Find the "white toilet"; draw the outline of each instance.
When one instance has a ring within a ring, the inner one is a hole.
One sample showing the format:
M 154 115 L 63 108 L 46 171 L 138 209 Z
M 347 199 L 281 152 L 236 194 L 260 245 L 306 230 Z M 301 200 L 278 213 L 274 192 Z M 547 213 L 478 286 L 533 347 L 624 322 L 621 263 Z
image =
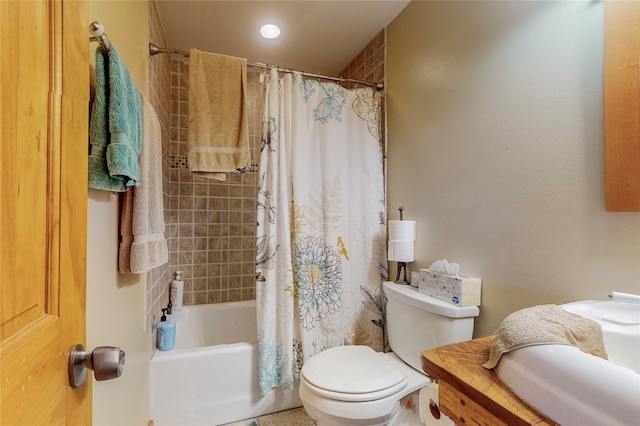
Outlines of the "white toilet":
M 479 313 L 479 307 L 458 307 L 428 296 L 407 285 L 384 282 L 384 293 L 388 300 L 386 305 L 387 329 L 392 353 L 379 353 L 366 346 L 344 346 L 328 349 L 312 357 L 302 366 L 300 382 L 300 396 L 306 411 L 320 425 L 363 425 L 416 424 L 398 419 L 401 409 L 401 400 L 427 386 L 431 381 L 423 371 L 420 355 L 424 350 L 452 343 L 468 340 L 472 338 L 474 319 Z

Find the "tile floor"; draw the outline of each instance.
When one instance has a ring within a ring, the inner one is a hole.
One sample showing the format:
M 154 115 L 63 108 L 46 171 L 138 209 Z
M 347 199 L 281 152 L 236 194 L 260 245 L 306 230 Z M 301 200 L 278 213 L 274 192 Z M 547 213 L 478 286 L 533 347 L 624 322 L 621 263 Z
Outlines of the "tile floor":
M 293 409 L 262 416 L 257 418 L 253 418 L 227 424 L 223 426 L 315 426 L 316 424 L 314 420 L 307 414 L 303 407 Z

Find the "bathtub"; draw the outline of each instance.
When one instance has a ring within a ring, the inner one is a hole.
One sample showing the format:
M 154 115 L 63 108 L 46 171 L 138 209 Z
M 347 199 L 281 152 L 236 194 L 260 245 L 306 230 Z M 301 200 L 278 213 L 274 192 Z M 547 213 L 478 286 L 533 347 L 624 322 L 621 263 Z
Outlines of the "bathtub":
M 297 383 L 293 390 L 286 392 L 276 388 L 263 397 L 260 393 L 258 382 L 258 364 L 256 310 L 255 301 L 244 301 L 217 304 L 186 306 L 167 318 L 176 324 L 176 347 L 170 351 L 156 351 L 150 362 L 150 419 L 154 421 L 156 426 L 217 425 L 302 406 L 299 396 Z

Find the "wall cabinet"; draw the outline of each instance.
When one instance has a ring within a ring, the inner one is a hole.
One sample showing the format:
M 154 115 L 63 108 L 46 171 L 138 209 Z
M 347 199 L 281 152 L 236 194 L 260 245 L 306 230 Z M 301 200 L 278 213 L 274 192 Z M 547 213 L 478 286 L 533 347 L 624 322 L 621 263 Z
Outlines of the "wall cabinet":
M 640 211 L 640 1 L 606 1 L 605 6 L 604 120 L 605 124 L 605 195 L 607 211 Z

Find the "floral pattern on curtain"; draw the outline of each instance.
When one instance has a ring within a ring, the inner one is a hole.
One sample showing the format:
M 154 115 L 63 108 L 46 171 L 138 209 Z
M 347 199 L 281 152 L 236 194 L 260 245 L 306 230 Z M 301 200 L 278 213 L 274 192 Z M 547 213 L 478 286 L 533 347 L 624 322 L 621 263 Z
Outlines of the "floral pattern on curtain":
M 273 386 L 291 390 L 306 359 L 328 348 L 348 344 L 364 344 L 382 352 L 386 347 L 384 300 L 381 283 L 387 277 L 384 184 L 380 134 L 380 94 L 369 88 L 348 90 L 336 84 L 303 79 L 300 74 L 285 74 L 281 79 L 274 69 L 265 80 L 265 102 L 259 176 L 256 291 L 258 320 L 259 380 L 262 393 L 266 394 Z

